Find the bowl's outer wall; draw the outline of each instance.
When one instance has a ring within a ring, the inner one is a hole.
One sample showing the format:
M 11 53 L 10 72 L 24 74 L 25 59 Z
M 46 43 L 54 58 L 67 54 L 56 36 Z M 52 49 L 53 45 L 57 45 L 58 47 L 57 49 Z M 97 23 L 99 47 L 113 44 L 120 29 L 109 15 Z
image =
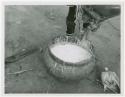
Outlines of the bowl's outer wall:
M 65 61 L 63 64 L 55 61 L 56 60 L 52 60 L 54 59 L 50 56 L 48 49 L 48 47 L 44 53 L 44 57 L 45 61 L 46 65 L 45 63 L 46 66 L 53 75 L 59 78 L 65 79 L 68 80 L 68 79 L 71 80 L 75 80 L 87 77 L 91 72 L 94 68 L 95 66 L 95 61 L 94 59 L 90 59 L 91 61 L 82 65 L 83 66 L 79 65 L 81 66 L 77 65 L 79 66 L 70 66 L 65 64 Z

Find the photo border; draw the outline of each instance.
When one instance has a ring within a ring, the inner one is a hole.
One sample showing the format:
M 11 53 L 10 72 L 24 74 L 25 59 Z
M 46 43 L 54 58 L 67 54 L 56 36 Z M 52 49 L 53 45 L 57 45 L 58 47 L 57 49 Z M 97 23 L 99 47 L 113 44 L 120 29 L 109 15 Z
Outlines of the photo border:
M 124 42 L 125 44 L 124 39 L 124 34 L 125 36 L 124 31 L 125 33 L 124 24 L 124 13 L 125 15 L 124 10 L 125 12 L 124 7 L 124 0 L 112 0 L 110 3 L 109 0 L 104 0 L 106 1 L 100 0 L 94 0 L 90 1 L 86 0 L 82 1 L 84 0 L 65 0 L 67 1 L 63 0 L 64 1 L 55 0 L 51 1 L 47 0 L 44 1 L 44 0 L 39 1 L 39 0 L 34 1 L 30 0 L 25 1 L 21 0 L 16 1 L 8 0 L 4 0 L 6 1 L 2 1 L 0 8 L 0 15 L 2 16 L 0 22 L 1 29 L 0 29 L 2 33 L 0 33 L 1 34 L 0 37 L 1 46 L 0 55 L 1 55 L 0 60 L 1 65 L 0 68 L 1 74 L 0 72 L 1 76 L 1 80 L 0 84 L 1 88 L 2 88 L 0 92 L 1 96 L 27 96 L 25 97 L 30 96 L 35 96 L 33 97 L 40 96 L 49 96 L 47 97 L 52 96 L 50 97 L 55 96 L 67 96 L 65 95 L 69 96 L 69 95 L 65 93 L 66 94 L 52 94 L 50 93 L 49 95 L 44 93 L 40 94 L 35 93 L 31 94 L 30 93 L 22 94 L 23 93 L 19 94 L 14 93 L 12 94 L 5 94 L 5 89 L 4 91 L 5 83 L 4 77 L 5 73 L 3 72 L 5 72 L 3 68 L 4 68 L 4 58 L 5 48 L 4 44 L 5 38 L 5 26 L 4 22 L 5 18 L 5 6 L 8 5 L 67 5 L 72 4 L 76 5 L 79 4 L 83 5 L 82 4 L 86 5 L 86 4 L 90 5 L 94 4 L 99 5 L 111 5 L 120 4 L 121 6 L 121 24 L 120 22 L 121 26 L 121 65 L 120 67 L 121 71 L 120 75 L 121 81 L 120 79 L 121 83 L 121 93 L 119 94 L 92 94 L 94 93 L 89 94 L 85 93 L 79 94 L 70 94 L 71 97 L 76 96 L 74 97 L 79 96 L 92 96 L 90 97 L 97 96 L 124 96 L 124 80 L 125 82 L 124 77 L 124 66 L 125 68 L 124 63 L 125 65 L 124 58 Z M 92 2 L 93 1 L 95 2 Z

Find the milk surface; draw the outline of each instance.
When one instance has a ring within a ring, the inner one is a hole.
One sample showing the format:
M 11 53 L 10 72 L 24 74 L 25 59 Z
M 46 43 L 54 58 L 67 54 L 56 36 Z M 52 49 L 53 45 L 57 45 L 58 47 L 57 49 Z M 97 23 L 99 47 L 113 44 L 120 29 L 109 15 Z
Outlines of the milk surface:
M 90 58 L 91 55 L 88 51 L 81 47 L 74 44 L 70 44 L 66 43 L 68 44 L 58 44 L 54 46 L 50 49 L 53 54 L 58 58 L 64 61 L 64 62 L 68 62 L 75 63 L 80 62 L 89 58 Z

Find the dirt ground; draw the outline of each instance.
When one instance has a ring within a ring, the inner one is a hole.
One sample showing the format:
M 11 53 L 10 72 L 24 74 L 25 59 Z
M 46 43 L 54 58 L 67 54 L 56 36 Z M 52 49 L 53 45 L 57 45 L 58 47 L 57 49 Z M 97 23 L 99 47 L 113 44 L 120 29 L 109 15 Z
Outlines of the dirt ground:
M 44 49 L 47 45 L 48 42 L 54 37 L 60 35 L 64 35 L 66 31 L 66 18 L 68 11 L 68 7 L 66 6 L 6 6 L 5 9 L 5 57 L 6 57 L 10 56 L 23 49 L 32 46 L 36 46 L 41 47 Z M 25 58 L 14 63 L 8 64 L 7 65 L 5 69 L 5 93 L 104 93 L 103 88 L 89 80 L 85 79 L 84 79 L 79 82 L 72 82 L 68 83 L 66 82 L 61 82 L 57 80 L 47 72 L 45 65 L 42 59 L 43 55 L 38 51 L 26 57 Z M 101 27 L 95 32 L 93 32 L 89 33 L 89 40 L 91 40 L 94 46 L 95 53 L 96 57 L 100 60 L 95 64 L 97 65 L 99 69 L 98 74 L 102 71 L 104 67 L 109 67 L 110 70 L 116 72 L 119 78 L 120 78 L 120 16 L 116 16 L 116 17 L 110 19 L 102 23 Z M 32 69 L 34 70 L 30 71 L 17 75 L 13 75 L 7 74 L 14 72 L 22 70 L 29 70 L 27 69 Z

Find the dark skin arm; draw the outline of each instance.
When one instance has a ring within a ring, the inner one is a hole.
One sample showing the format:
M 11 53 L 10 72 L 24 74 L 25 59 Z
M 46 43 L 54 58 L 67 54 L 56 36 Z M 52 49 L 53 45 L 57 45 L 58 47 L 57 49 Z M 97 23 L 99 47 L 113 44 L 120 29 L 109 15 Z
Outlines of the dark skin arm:
M 69 5 L 69 10 L 68 15 L 66 19 L 67 30 L 66 33 L 68 35 L 72 35 L 70 34 L 74 33 L 75 26 L 75 22 L 76 16 L 75 17 L 76 11 L 76 6 L 72 6 L 74 5 L 70 6 Z
M 104 18 L 105 19 L 101 20 L 100 21 L 102 21 L 112 17 L 116 16 L 120 14 L 120 5 L 82 5 L 84 6 L 91 7 L 92 8 L 94 12 L 98 14 L 100 18 Z M 72 35 L 74 32 L 75 26 L 75 22 L 74 22 L 76 18 L 75 14 L 76 16 L 76 5 L 69 5 L 69 11 L 68 15 L 66 19 L 67 29 L 66 34 L 68 35 Z M 96 17 L 98 22 L 99 22 L 98 18 L 95 16 L 95 18 L 93 13 L 93 16 L 90 12 L 88 15 L 88 10 L 87 12 L 88 16 L 90 16 L 90 18 L 96 19 Z M 83 29 L 84 27 L 85 29 L 91 24 L 87 23 L 84 23 L 83 25 Z

